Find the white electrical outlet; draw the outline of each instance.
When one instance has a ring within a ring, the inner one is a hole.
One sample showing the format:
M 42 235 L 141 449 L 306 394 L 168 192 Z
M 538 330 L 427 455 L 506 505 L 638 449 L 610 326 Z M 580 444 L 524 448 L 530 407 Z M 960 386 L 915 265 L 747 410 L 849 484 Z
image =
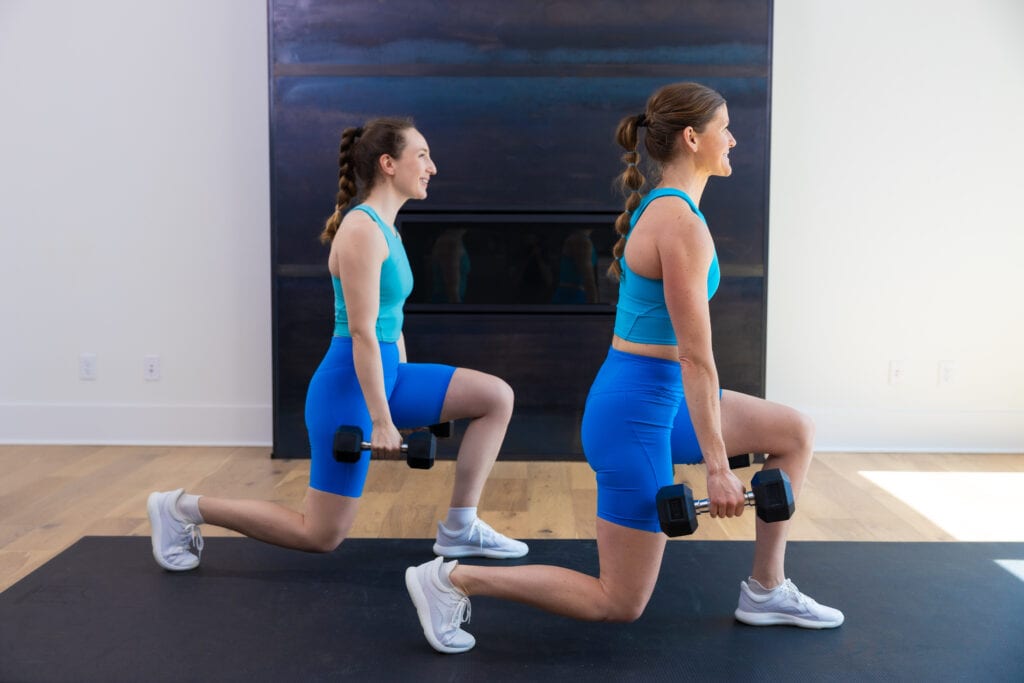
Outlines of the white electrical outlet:
M 95 353 L 84 352 L 79 354 L 79 379 L 85 381 L 93 381 L 97 379 L 97 358 Z
M 145 381 L 159 381 L 161 378 L 161 361 L 159 355 L 147 355 L 144 357 L 143 368 L 143 377 Z
M 902 384 L 905 378 L 905 374 L 906 370 L 904 361 L 900 360 L 889 360 L 889 367 L 888 380 L 890 385 L 895 385 Z
M 954 384 L 957 379 L 958 370 L 957 363 L 951 360 L 943 360 L 938 362 L 938 384 L 945 385 Z

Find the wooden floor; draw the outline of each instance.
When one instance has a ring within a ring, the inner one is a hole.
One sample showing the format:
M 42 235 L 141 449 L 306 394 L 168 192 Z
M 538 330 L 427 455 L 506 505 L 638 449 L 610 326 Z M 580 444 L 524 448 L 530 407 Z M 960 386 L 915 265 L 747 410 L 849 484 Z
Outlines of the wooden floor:
M 266 448 L 0 446 L 0 592 L 85 535 L 149 535 L 144 502 L 150 491 L 184 487 L 190 492 L 221 496 L 267 499 L 300 510 L 307 485 L 309 460 L 272 460 Z M 1024 454 L 873 454 L 829 453 L 816 456 L 793 521 L 790 540 L 864 541 L 1024 541 Z M 593 538 L 596 493 L 593 473 L 584 462 L 518 462 L 497 462 L 480 504 L 480 516 L 504 533 L 519 538 Z M 437 521 L 446 514 L 454 470 L 452 462 L 439 462 L 431 471 L 411 470 L 399 461 L 374 461 L 352 537 L 432 538 Z M 753 514 L 741 518 L 723 521 L 702 517 L 693 540 L 752 540 Z M 677 467 L 677 480 L 689 482 L 698 498 L 704 495 L 703 467 Z M 205 536 L 235 535 L 206 525 Z M 736 471 L 748 480 L 756 468 Z

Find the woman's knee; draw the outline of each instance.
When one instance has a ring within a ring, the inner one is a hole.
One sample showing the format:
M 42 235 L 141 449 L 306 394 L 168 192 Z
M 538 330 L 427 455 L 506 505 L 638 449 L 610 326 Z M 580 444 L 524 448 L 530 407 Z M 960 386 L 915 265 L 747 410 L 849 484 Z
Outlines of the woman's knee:
M 510 385 L 499 377 L 475 371 L 466 371 L 462 377 L 456 376 L 460 385 L 457 390 L 459 408 L 476 414 L 464 416 L 466 417 L 480 417 L 493 414 L 501 414 L 511 417 L 514 403 L 514 392 Z
M 514 392 L 510 385 L 501 378 L 494 376 L 490 376 L 492 381 L 492 386 L 490 390 L 492 393 L 492 398 L 496 410 L 507 413 L 511 415 L 514 404 Z
M 337 549 L 348 536 L 354 514 L 349 514 L 325 519 L 322 515 L 313 516 L 307 515 L 305 519 L 306 528 L 305 535 L 305 551 L 319 553 L 330 553 Z
M 794 410 L 794 415 L 793 438 L 795 442 L 794 449 L 800 452 L 811 452 L 813 449 L 813 445 L 815 434 L 815 425 L 812 419 L 807 415 L 799 411 Z
M 611 584 L 606 580 L 599 579 L 602 589 L 601 595 L 604 599 L 594 601 L 598 611 L 598 621 L 621 623 L 630 623 L 638 620 L 645 610 L 653 590 L 646 590 L 638 586 L 618 586 Z
M 797 456 L 805 454 L 812 450 L 815 431 L 813 420 L 807 415 L 793 408 L 786 406 L 781 406 L 781 412 L 776 413 L 774 420 L 768 423 L 767 428 L 771 429 L 773 433 L 769 439 L 773 446 L 764 446 L 772 455 L 783 456 Z
M 815 427 L 812 418 L 792 408 L 787 418 L 783 423 L 785 431 L 777 441 L 776 448 L 771 451 L 770 455 L 781 460 L 783 467 L 789 472 L 790 477 L 799 476 L 809 468 L 813 455 L 813 445 L 815 433 Z
M 311 552 L 327 553 L 336 550 L 348 535 L 357 513 L 360 499 L 357 493 L 354 497 L 316 489 L 311 486 L 308 491 L 301 523 L 302 549 Z
M 309 552 L 318 553 L 329 553 L 334 551 L 340 546 L 347 536 L 345 530 L 329 530 L 311 534 L 307 537 L 305 550 Z
M 607 607 L 606 613 L 603 621 L 614 623 L 632 623 L 639 619 L 645 611 L 649 598 L 633 598 L 615 600 L 611 601 Z

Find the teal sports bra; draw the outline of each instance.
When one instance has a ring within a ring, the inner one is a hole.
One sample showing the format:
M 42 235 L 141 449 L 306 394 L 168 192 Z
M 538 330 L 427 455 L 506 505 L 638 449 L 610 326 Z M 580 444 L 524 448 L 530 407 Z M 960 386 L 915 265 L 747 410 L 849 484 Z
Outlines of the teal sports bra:
M 622 271 L 614 330 L 614 334 L 625 340 L 640 343 L 663 345 L 675 345 L 677 341 L 665 302 L 663 280 L 647 278 L 629 270 L 624 253 L 620 260 Z M 684 199 L 697 216 L 707 225 L 705 217 L 687 194 L 674 188 L 660 188 L 648 193 L 631 217 L 628 238 L 640 217 L 652 201 L 665 196 L 675 196 Z M 712 298 L 720 283 L 720 265 L 715 251 L 707 276 L 708 301 Z
M 401 334 L 403 322 L 403 308 L 405 301 L 413 290 L 413 280 L 411 268 L 403 245 L 395 230 L 386 224 L 372 208 L 364 204 L 356 205 L 352 210 L 361 210 L 370 216 L 380 228 L 387 242 L 389 253 L 382 265 L 380 279 L 380 295 L 379 310 L 375 328 L 377 339 L 383 342 L 397 342 Z M 340 279 L 332 275 L 332 281 L 335 297 L 335 325 L 334 336 L 351 337 L 348 322 L 347 311 Z

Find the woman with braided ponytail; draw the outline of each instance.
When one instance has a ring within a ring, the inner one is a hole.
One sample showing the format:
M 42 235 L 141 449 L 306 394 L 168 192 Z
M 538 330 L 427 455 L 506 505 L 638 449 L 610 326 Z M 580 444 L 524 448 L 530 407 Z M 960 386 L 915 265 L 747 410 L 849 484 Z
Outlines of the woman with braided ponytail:
M 408 199 L 425 199 L 430 178 L 437 172 L 425 139 L 409 119 L 379 118 L 343 132 L 339 152 L 339 180 L 334 209 L 321 234 L 321 241 L 330 247 L 328 263 L 335 295 L 335 327 L 331 345 L 309 384 L 305 413 L 311 448 L 310 481 L 302 514 L 269 501 L 235 500 L 185 494 L 182 489 L 150 495 L 148 503 L 154 557 L 163 568 L 175 571 L 191 570 L 199 564 L 202 539 L 197 526 L 208 522 L 269 543 L 310 552 L 331 552 L 346 538 L 356 515 L 371 456 L 366 452 L 354 463 L 337 461 L 333 456 L 334 435 L 341 425 L 359 426 L 369 438 L 372 453 L 385 458 L 398 458 L 402 441 L 399 429 L 414 428 L 461 418 L 471 418 L 463 436 L 456 467 L 454 488 L 447 520 L 439 523 L 434 553 L 454 557 L 515 558 L 527 554 L 527 545 L 498 533 L 476 516 L 477 504 L 513 413 L 513 390 L 499 378 L 472 370 L 442 365 L 406 363 L 402 329 L 404 301 L 412 291 L 412 272 L 399 234 L 393 226 L 398 212 Z
M 655 587 L 667 538 L 660 530 L 655 497 L 661 487 L 673 484 L 673 464 L 705 462 L 711 517 L 735 517 L 744 512 L 743 484 L 729 471 L 728 454 L 770 452 L 765 468 L 783 468 L 791 482 L 794 496 L 799 492 L 812 456 L 813 427 L 807 417 L 790 408 L 719 388 L 712 348 L 708 302 L 718 286 L 721 274 L 711 232 L 698 206 L 710 176 L 731 176 L 729 153 L 734 146 L 725 99 L 717 92 L 694 82 L 666 85 L 651 96 L 643 113 L 623 118 L 616 133 L 626 167 L 618 179 L 627 196 L 625 210 L 616 221 L 615 261 L 610 272 L 620 283 L 613 342 L 589 394 L 582 421 L 582 446 L 597 479 L 597 538 L 600 572 L 598 578 L 554 566 L 485 567 L 436 561 L 407 569 L 406 581 L 429 643 L 442 652 L 462 652 L 473 646 L 474 638 L 459 627 L 458 615 L 468 612 L 469 595 L 487 595 L 523 602 L 557 614 L 590 621 L 633 621 L 642 614 Z M 753 570 L 741 584 L 735 619 L 751 625 L 786 624 L 809 628 L 833 628 L 843 623 L 843 613 L 804 596 L 785 575 L 784 559 L 788 521 L 768 523 L 757 518 Z M 657 185 L 643 196 L 646 180 L 639 169 L 641 136 L 644 149 L 659 171 Z

